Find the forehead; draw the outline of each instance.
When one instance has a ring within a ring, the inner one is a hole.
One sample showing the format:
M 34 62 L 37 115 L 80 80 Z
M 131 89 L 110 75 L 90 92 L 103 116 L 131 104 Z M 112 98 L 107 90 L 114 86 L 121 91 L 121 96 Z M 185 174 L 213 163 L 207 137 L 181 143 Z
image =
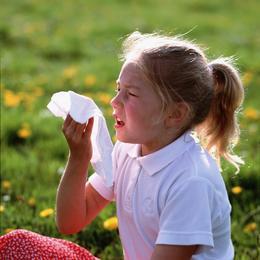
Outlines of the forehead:
M 145 85 L 148 86 L 150 85 L 146 79 L 144 74 L 141 70 L 139 66 L 133 61 L 126 61 L 123 65 L 118 78 L 117 82 L 121 85 L 130 85 L 141 86 Z

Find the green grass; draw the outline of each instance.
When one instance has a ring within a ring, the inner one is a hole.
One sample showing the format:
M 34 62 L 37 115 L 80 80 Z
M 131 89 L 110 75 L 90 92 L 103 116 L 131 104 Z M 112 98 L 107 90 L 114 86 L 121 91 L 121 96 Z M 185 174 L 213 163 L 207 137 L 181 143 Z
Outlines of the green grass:
M 143 32 L 162 31 L 177 34 L 186 34 L 187 39 L 194 40 L 208 48 L 207 53 L 210 58 L 235 55 L 242 77 L 244 74 L 246 95 L 243 112 L 240 116 L 241 122 L 241 140 L 236 150 L 246 162 L 238 176 L 234 174 L 234 169 L 224 163 L 223 172 L 233 209 L 232 214 L 232 237 L 236 252 L 236 259 L 255 259 L 259 258 L 260 192 L 260 139 L 259 135 L 260 123 L 259 89 L 260 79 L 260 35 L 258 25 L 259 1 L 255 0 L 245 2 L 241 0 L 224 1 L 214 0 L 210 1 L 198 0 L 194 1 L 182 0 L 104 1 L 96 0 L 54 1 L 48 2 L 41 0 L 8 1 L 4 0 L 1 5 L 0 15 L 1 83 L 1 204 L 5 209 L 0 213 L 1 221 L 0 233 L 4 234 L 7 228 L 25 228 L 50 236 L 66 238 L 87 247 L 95 254 L 103 259 L 123 259 L 117 231 L 108 231 L 103 228 L 103 220 L 115 215 L 114 204 L 105 209 L 92 225 L 78 234 L 71 236 L 61 236 L 56 229 L 53 216 L 41 218 L 38 213 L 45 208 L 54 208 L 56 190 L 60 177 L 59 173 L 65 165 L 68 151 L 66 143 L 61 131 L 62 120 L 52 117 L 45 108 L 53 92 L 71 89 L 79 93 L 91 95 L 102 108 L 106 116 L 111 136 L 115 135 L 110 114 L 112 110 L 101 95 L 107 94 L 112 97 L 115 83 L 121 65 L 117 58 L 121 47 L 122 37 L 137 29 Z M 16 107 L 9 107 L 4 104 L 4 95 L 8 89 L 21 98 L 21 102 Z M 19 137 L 17 133 L 24 123 L 29 124 L 30 136 L 25 139 Z M 87 86 L 84 82 L 87 75 L 94 75 L 97 81 Z M 242 192 L 236 195 L 230 190 L 235 186 L 242 186 Z M 250 223 L 256 223 L 257 228 L 245 232 L 245 226 Z M 74 76 L 66 76 L 63 71 L 68 68 L 74 69 Z M 36 202 L 34 206 L 27 205 L 30 198 L 34 198 Z M 5 181 L 11 182 L 10 188 L 3 188 Z M 254 109 L 250 116 L 248 108 Z M 37 94 L 40 88 L 42 93 Z

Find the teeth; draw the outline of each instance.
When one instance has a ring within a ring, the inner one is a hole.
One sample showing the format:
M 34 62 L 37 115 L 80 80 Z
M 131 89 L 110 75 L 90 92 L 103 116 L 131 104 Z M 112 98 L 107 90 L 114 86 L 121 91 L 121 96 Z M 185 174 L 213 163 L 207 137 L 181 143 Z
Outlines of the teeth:
M 124 123 L 121 119 L 117 118 L 116 120 L 118 125 L 124 125 Z
M 123 126 L 125 124 L 124 121 L 120 120 L 122 119 L 118 117 L 117 116 L 114 112 L 113 115 L 115 118 L 117 124 Z

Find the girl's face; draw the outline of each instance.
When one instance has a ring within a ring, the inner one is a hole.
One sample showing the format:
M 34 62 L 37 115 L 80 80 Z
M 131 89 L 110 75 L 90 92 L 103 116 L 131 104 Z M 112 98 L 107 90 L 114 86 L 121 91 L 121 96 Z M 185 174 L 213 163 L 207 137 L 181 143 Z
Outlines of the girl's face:
M 113 108 L 113 115 L 116 121 L 115 126 L 117 139 L 123 142 L 141 144 L 142 154 L 143 155 L 150 153 L 157 150 L 162 147 L 162 142 L 164 134 L 166 130 L 164 126 L 164 120 L 161 114 L 161 103 L 159 98 L 152 87 L 146 79 L 141 71 L 133 61 L 126 61 L 121 70 L 117 83 L 117 95 L 112 99 L 111 104 Z

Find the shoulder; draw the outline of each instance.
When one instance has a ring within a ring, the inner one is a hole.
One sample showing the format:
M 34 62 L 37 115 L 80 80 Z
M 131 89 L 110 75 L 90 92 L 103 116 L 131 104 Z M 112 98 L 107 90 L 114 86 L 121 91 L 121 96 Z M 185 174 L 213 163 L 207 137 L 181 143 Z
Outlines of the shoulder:
M 195 181 L 196 182 L 214 183 L 214 178 L 219 178 L 220 172 L 216 162 L 201 146 L 199 143 L 193 143 L 183 154 L 179 156 L 168 165 L 167 170 L 168 174 L 168 178 L 167 182 L 174 184 L 175 188 L 177 186 L 183 185 L 187 182 L 188 183 Z
M 164 198 L 163 201 L 167 204 L 166 200 L 174 200 L 177 198 L 181 200 L 181 197 L 192 203 L 197 200 L 199 200 L 201 196 L 208 197 L 210 201 L 215 197 L 216 193 L 222 193 L 222 196 L 225 197 L 225 186 L 221 174 L 215 161 L 201 146 L 200 144 L 194 142 L 185 152 L 169 165 L 165 171 L 164 179 L 163 184 L 164 188 L 161 193 Z
M 186 170 L 190 173 L 189 177 L 196 177 L 194 176 L 200 177 L 203 179 L 205 179 L 210 182 L 215 182 L 215 180 L 221 178 L 220 170 L 215 159 L 199 144 L 201 143 L 193 143 L 195 144 L 189 148 L 182 159 L 182 164 L 186 166 Z
M 186 196 L 191 196 L 195 198 L 200 194 L 203 193 L 212 198 L 219 193 L 221 198 L 226 200 L 226 189 L 224 181 L 218 166 L 216 162 L 200 145 L 196 143 L 187 150 L 172 169 L 171 174 L 172 176 L 168 179 L 173 181 L 169 188 L 168 192 L 175 194 L 179 192 L 183 193 L 184 192 Z M 172 173 L 174 169 L 174 175 Z
M 168 191 L 168 199 L 170 199 L 182 197 L 182 198 L 186 197 L 192 199 L 192 201 L 196 200 L 196 198 L 199 198 L 203 193 L 204 195 L 203 196 L 211 197 L 214 196 L 215 190 L 215 189 L 212 183 L 205 178 L 198 176 L 188 176 L 190 177 L 183 178 L 178 184 L 171 187 Z
M 198 144 L 196 146 L 192 147 L 192 149 L 187 152 L 185 160 L 190 162 L 185 165 L 187 165 L 186 170 L 186 178 L 188 183 L 199 182 L 203 182 L 209 186 L 222 199 L 227 200 L 227 193 L 225 183 L 219 167 L 215 159 L 205 150 Z
M 174 151 L 169 151 L 161 157 L 163 163 L 160 164 L 164 166 L 160 171 L 154 175 L 154 181 L 157 183 L 155 184 L 160 186 L 159 192 L 160 200 L 163 201 L 173 195 L 178 191 L 185 190 L 192 190 L 199 186 L 203 186 L 207 190 L 211 192 L 215 190 L 215 178 L 217 179 L 220 174 L 216 164 L 209 156 L 207 152 L 201 147 L 199 143 L 193 142 L 189 142 L 184 149 L 183 153 L 178 154 L 179 149 L 176 151 L 175 147 L 173 147 Z M 159 160 L 155 160 L 149 163 L 152 165 Z M 178 156 L 175 156 L 176 153 Z

